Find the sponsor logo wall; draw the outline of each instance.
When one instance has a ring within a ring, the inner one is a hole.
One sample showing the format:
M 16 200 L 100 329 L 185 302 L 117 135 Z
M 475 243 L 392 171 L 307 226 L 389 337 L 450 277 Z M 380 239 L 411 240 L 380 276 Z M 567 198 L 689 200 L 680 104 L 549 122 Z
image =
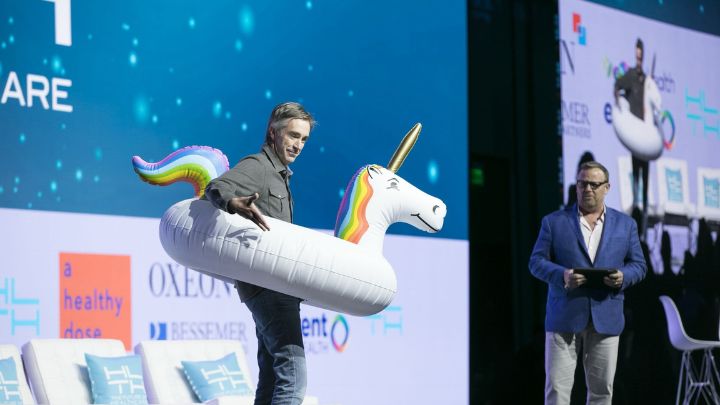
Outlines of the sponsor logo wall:
M 720 216 L 713 206 L 712 172 L 720 167 L 717 152 L 720 148 L 720 114 L 720 77 L 711 70 L 720 63 L 720 37 L 674 26 L 588 2 L 571 0 L 560 2 L 560 62 L 562 103 L 564 180 L 566 185 L 574 184 L 578 162 L 584 151 L 589 151 L 609 169 L 612 187 L 606 201 L 609 206 L 629 213 L 633 205 L 632 167 L 629 150 L 621 143 L 613 128 L 611 109 L 614 102 L 614 84 L 617 77 L 635 66 L 635 42 L 639 37 L 644 45 L 643 71 L 656 82 L 661 102 L 654 120 L 662 139 L 662 155 L 649 163 L 649 190 L 648 215 L 661 218 L 668 213 L 692 219 L 702 217 L 715 221 L 720 220 Z M 655 242 L 659 242 L 662 230 L 649 228 L 648 243 L 660 262 Z M 688 242 L 685 236 L 685 242 L 673 243 L 673 255 L 680 264 Z M 659 264 L 654 269 L 663 269 Z
M 4 231 L 17 237 L 5 239 L 2 250 L 6 255 L 6 268 L 0 281 L 0 340 L 20 346 L 32 338 L 65 337 L 96 337 L 121 339 L 129 349 L 142 340 L 215 339 L 239 340 L 245 349 L 253 373 L 258 372 L 254 360 L 257 347 L 253 321 L 249 312 L 239 300 L 233 287 L 174 263 L 164 253 L 157 237 L 158 219 L 0 209 L 0 218 Z M 331 403 L 352 404 L 379 403 L 463 403 L 467 396 L 457 376 L 467 375 L 468 320 L 466 288 L 457 288 L 467 283 L 467 241 L 388 235 L 385 244 L 385 255 L 398 274 L 399 291 L 393 303 L 382 312 L 368 317 L 354 317 L 301 304 L 302 329 L 310 374 L 309 391 Z M 456 387 L 454 392 L 418 390 L 418 381 L 432 381 L 439 386 Z M 27 243 L 47 234 L 48 228 L 62 234 L 62 238 L 44 238 L 41 243 Z M 358 389 L 358 385 L 373 386 L 372 390 Z M 436 373 L 444 368 L 454 373 Z

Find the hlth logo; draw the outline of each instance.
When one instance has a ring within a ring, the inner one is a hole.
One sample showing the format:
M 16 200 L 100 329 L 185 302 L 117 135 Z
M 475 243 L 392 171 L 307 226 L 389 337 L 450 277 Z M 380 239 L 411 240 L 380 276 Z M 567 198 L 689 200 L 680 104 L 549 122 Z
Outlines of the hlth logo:
M 371 321 L 371 334 L 374 335 L 378 334 L 381 329 L 383 335 L 388 335 L 388 332 L 401 335 L 403 334 L 403 321 L 402 306 L 390 306 L 378 314 L 368 316 L 365 318 Z
M 586 45 L 586 27 L 583 25 L 581 25 L 581 15 L 577 13 L 573 13 L 573 32 L 578 34 L 578 44 L 584 46 Z
M 71 22 L 71 0 L 43 0 L 49 2 L 54 3 L 55 34 L 55 42 L 57 45 L 72 46 Z
M 35 336 L 40 335 L 40 322 L 39 299 L 35 298 L 18 298 L 16 294 L 15 283 L 15 278 L 5 278 L 4 283 L 0 283 L 0 317 L 10 316 L 10 333 L 13 337 L 19 327 L 27 327 L 35 330 Z
M 691 95 L 686 87 L 685 92 L 685 101 L 686 115 L 687 119 L 692 120 L 692 134 L 696 135 L 701 132 L 706 138 L 710 134 L 714 134 L 716 139 L 720 140 L 720 110 L 716 107 L 712 107 L 707 103 L 704 90 L 700 90 L 697 96 Z
M 133 374 L 127 365 L 124 365 L 119 368 L 114 370 L 108 367 L 102 367 L 107 380 L 107 386 L 117 387 L 117 394 L 123 394 L 124 391 L 123 387 L 126 387 L 130 394 L 140 393 L 145 394 L 145 391 L 143 382 L 143 378 L 141 374 Z

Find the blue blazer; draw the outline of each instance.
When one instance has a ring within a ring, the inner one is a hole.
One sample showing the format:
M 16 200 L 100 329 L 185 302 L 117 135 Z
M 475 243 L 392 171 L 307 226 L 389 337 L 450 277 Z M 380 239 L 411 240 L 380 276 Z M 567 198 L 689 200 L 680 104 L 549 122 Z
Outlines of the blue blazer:
M 616 210 L 606 207 L 605 220 L 599 246 L 595 258 L 595 263 L 591 262 L 580 227 L 577 204 L 568 208 L 551 213 L 543 218 L 541 228 L 529 262 L 530 271 L 534 276 L 548 284 L 548 293 L 546 311 L 545 330 L 551 332 L 568 332 L 577 333 L 585 329 L 591 319 L 595 328 L 600 334 L 618 335 L 622 332 L 625 322 L 623 311 L 624 291 L 644 278 L 647 268 L 639 241 L 636 223 L 632 218 Z M 582 267 L 615 268 L 623 272 L 623 283 L 620 289 L 580 287 L 572 290 L 564 289 L 564 270 Z

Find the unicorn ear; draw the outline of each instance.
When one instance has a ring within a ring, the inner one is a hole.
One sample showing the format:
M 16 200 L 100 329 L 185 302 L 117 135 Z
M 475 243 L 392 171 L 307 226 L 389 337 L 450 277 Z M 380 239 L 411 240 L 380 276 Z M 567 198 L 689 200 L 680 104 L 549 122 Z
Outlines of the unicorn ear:
M 396 150 L 387 166 L 387 169 L 393 172 L 397 172 L 417 140 L 422 128 L 421 123 L 416 123 L 413 127 L 405 136 Z

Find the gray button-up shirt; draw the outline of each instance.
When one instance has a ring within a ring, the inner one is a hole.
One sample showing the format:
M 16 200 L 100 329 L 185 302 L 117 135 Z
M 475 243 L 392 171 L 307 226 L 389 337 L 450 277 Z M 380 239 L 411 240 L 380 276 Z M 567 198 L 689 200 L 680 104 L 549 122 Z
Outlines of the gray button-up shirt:
M 293 172 L 281 162 L 272 147 L 265 144 L 259 153 L 245 157 L 233 168 L 210 182 L 206 188 L 204 197 L 212 203 L 216 208 L 228 211 L 228 202 L 235 197 L 246 197 L 258 193 L 260 197 L 254 203 L 263 214 L 273 218 L 292 223 L 293 213 L 293 203 L 289 185 L 289 180 Z M 262 288 L 248 283 L 240 282 L 237 288 L 243 302 L 260 292 Z

